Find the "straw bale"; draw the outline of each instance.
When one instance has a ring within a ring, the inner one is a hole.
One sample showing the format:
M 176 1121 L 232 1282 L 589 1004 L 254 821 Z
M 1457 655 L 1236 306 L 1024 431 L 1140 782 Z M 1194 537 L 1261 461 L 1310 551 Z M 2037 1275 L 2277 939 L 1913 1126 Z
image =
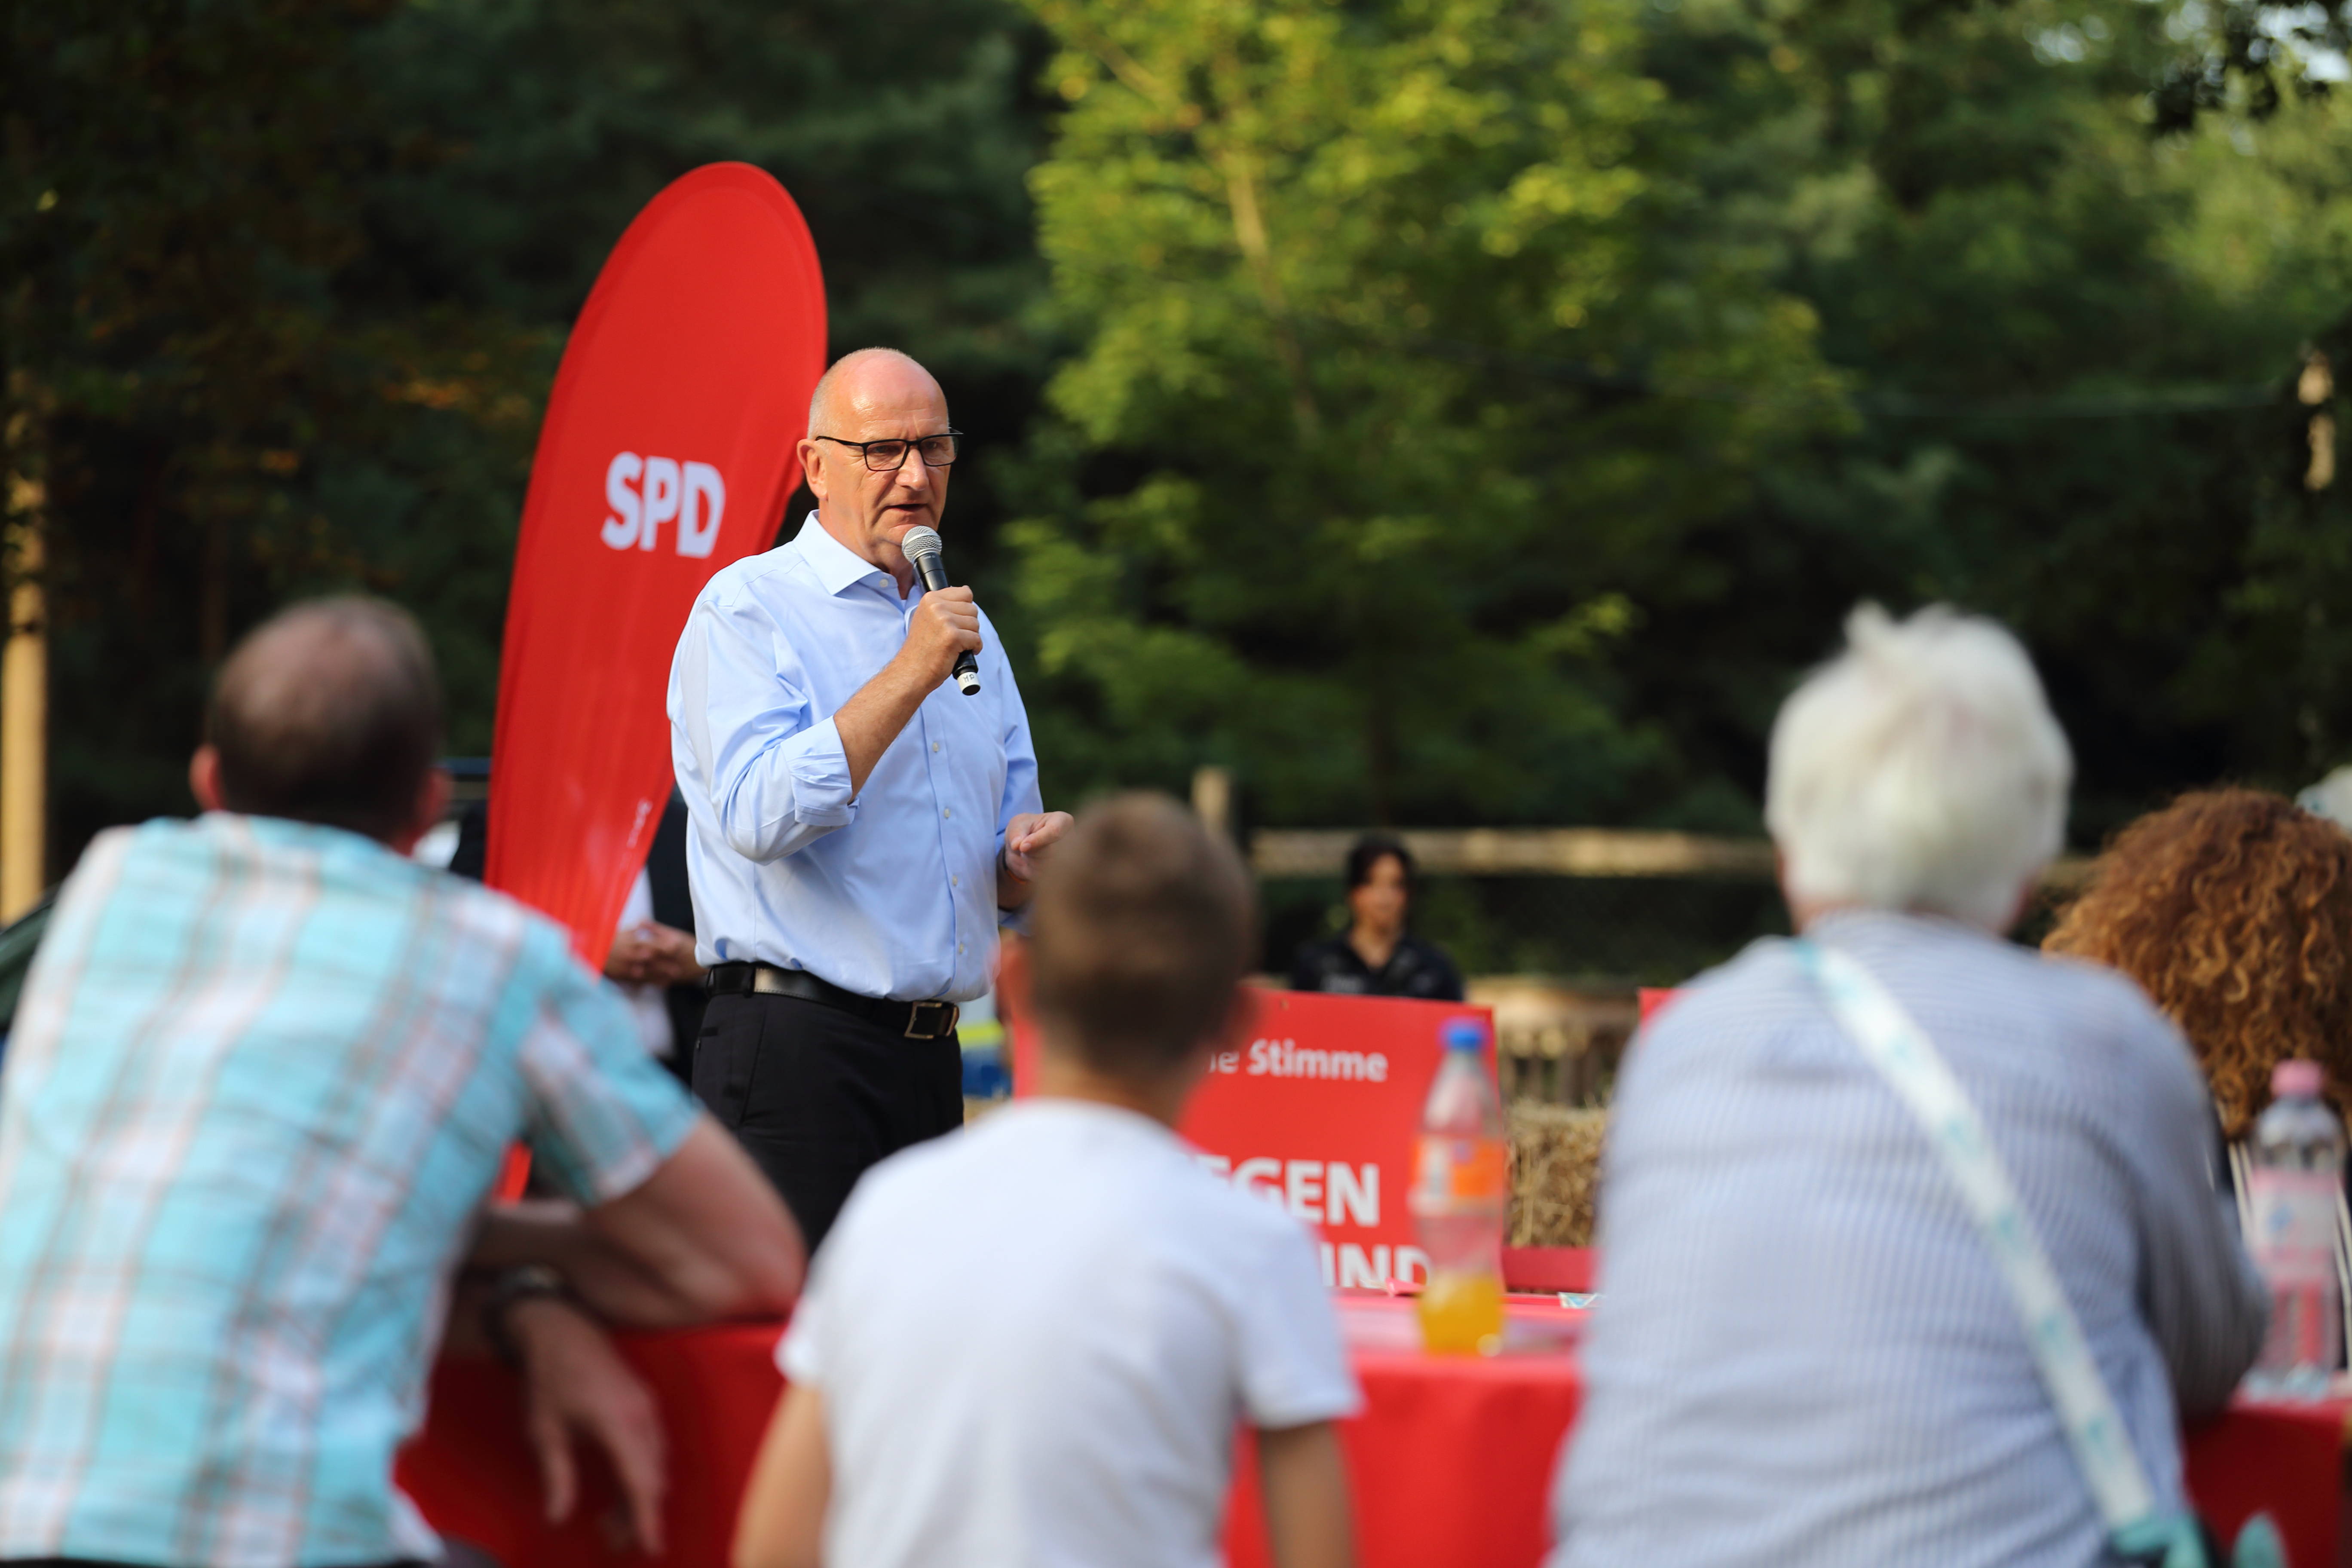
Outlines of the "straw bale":
M 1517 1247 L 1584 1247 L 1591 1245 L 1601 1154 L 1608 1117 L 1604 1109 L 1554 1106 L 1522 1101 L 1510 1105 L 1508 1114 L 1513 1174 L 1508 1244 Z

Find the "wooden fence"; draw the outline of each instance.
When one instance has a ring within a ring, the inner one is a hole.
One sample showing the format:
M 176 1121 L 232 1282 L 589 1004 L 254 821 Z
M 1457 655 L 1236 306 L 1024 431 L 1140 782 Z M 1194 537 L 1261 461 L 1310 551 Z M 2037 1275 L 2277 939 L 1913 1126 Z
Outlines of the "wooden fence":
M 1662 831 L 1557 827 L 1538 828 L 1404 829 L 1393 833 L 1414 857 L 1421 874 L 1439 876 L 1553 876 L 1580 878 L 1773 877 L 1774 851 L 1769 841 Z M 1349 847 L 1369 829 L 1267 829 L 1252 834 L 1248 846 L 1251 866 L 1261 879 L 1326 877 L 1341 873 Z M 2087 857 L 2064 857 L 2044 874 L 2043 887 L 2052 890 L 2071 890 L 2084 884 L 2092 863 Z
M 1606 879 L 1702 879 L 1768 881 L 1775 876 L 1775 856 L 1769 841 L 1672 832 L 1581 827 L 1407 829 L 1393 833 L 1414 856 L 1419 874 L 1429 877 Z M 1484 974 L 1468 980 L 1469 999 L 1495 1011 L 1498 1068 L 1505 1095 L 1515 1101 L 1592 1106 L 1604 1100 L 1620 1057 L 1637 1023 L 1633 986 L 1577 984 L 1541 974 Z M 1249 837 L 1248 859 L 1261 880 L 1334 878 L 1341 874 L 1349 847 L 1368 829 L 1269 829 Z M 2091 867 L 2088 858 L 2071 857 L 2055 863 L 2042 878 L 2044 895 L 2062 895 L 2083 887 Z

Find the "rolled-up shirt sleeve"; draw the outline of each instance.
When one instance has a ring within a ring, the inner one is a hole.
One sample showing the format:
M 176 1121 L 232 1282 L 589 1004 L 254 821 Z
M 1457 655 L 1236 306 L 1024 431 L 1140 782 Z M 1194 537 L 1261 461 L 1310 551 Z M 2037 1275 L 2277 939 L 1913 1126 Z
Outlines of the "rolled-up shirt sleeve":
M 772 617 L 752 601 L 706 598 L 697 603 L 679 645 L 670 689 L 670 716 L 728 845 L 751 861 L 768 862 L 782 858 L 854 820 L 856 812 L 847 759 L 833 718 L 814 715 L 800 658 Z
M 647 1052 L 621 996 L 573 959 L 565 935 L 550 922 L 536 921 L 526 938 L 515 981 L 533 1018 L 520 1042 L 519 1065 L 529 1098 L 528 1141 L 542 1169 L 562 1193 L 587 1205 L 608 1202 L 637 1188 L 677 1151 L 698 1117 L 698 1106 Z

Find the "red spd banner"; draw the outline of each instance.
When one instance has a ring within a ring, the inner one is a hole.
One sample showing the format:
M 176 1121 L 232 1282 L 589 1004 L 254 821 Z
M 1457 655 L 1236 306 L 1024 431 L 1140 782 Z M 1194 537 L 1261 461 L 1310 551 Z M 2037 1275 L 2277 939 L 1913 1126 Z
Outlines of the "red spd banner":
M 1207 1166 L 1244 1190 L 1275 1204 L 1318 1231 L 1326 1285 L 1376 1289 L 1391 1281 L 1421 1283 L 1427 1272 L 1406 1202 L 1423 1106 L 1443 1055 L 1439 1031 L 1447 1018 L 1475 1015 L 1493 1028 L 1490 1010 L 1456 1004 L 1286 992 L 1260 992 L 1245 1041 L 1216 1058 L 1178 1129 Z M 1016 1083 L 1024 1093 L 1034 1080 L 1034 1040 L 1024 1019 L 1014 1027 Z
M 801 475 L 795 449 L 826 353 L 826 308 L 816 253 L 798 207 L 773 177 L 748 165 L 723 163 L 692 172 L 662 191 L 633 222 L 606 263 L 570 338 L 546 414 L 523 514 L 504 638 L 493 759 L 486 880 L 567 923 L 581 958 L 599 967 L 673 781 L 664 697 L 676 644 L 695 595 L 719 567 L 768 545 Z

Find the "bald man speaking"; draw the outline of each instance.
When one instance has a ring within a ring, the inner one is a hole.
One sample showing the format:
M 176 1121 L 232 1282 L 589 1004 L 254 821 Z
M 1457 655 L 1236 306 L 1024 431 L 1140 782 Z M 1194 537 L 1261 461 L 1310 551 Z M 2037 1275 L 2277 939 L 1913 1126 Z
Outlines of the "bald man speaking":
M 958 1006 L 990 985 L 1000 913 L 1025 903 L 1036 859 L 1069 826 L 1066 813 L 1044 813 L 1026 714 L 1000 641 L 967 587 L 924 592 L 899 541 L 917 525 L 938 529 L 959 443 L 940 385 L 915 360 L 890 349 L 846 354 L 818 383 L 800 457 L 817 507 L 788 544 L 720 570 L 697 598 L 676 655 L 667 694 L 676 773 L 690 817 L 688 860 L 699 956 L 713 994 L 696 1048 L 693 1088 L 779 1188 L 814 1247 L 863 1171 L 889 1153 L 961 1125 Z M 968 697 L 949 678 L 965 650 L 979 658 L 980 691 Z

